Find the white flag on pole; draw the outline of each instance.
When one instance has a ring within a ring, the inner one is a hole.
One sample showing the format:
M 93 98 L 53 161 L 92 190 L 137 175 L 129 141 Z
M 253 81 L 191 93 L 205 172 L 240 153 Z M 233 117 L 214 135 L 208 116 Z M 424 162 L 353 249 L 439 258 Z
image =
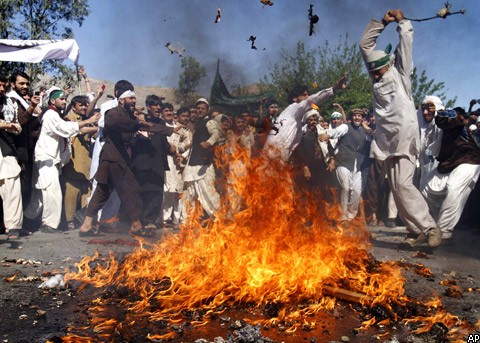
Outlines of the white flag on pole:
M 71 59 L 77 66 L 79 57 L 79 47 L 77 43 L 74 39 L 58 40 L 18 40 L 0 39 L 0 61 L 24 62 L 37 63 L 49 59 Z

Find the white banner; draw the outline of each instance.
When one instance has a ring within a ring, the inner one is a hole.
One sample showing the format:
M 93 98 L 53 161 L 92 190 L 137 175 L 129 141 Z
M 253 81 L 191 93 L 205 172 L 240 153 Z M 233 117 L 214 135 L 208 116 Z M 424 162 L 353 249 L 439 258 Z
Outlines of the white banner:
M 16 40 L 0 39 L 0 61 L 24 62 L 37 63 L 49 59 L 70 59 L 76 64 L 78 64 L 79 52 L 79 47 L 77 43 L 74 39 L 58 40 Z

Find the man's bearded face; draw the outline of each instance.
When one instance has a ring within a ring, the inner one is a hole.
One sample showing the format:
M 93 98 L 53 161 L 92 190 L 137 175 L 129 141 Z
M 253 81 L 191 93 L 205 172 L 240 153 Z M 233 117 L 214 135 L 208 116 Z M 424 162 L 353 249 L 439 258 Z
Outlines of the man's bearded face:
M 22 97 L 28 94 L 29 90 L 30 84 L 29 80 L 21 76 L 17 76 L 15 83 L 12 84 L 14 90 Z
M 130 114 L 134 114 L 135 110 L 136 102 L 136 97 L 127 97 L 120 100 L 123 100 L 123 106 Z

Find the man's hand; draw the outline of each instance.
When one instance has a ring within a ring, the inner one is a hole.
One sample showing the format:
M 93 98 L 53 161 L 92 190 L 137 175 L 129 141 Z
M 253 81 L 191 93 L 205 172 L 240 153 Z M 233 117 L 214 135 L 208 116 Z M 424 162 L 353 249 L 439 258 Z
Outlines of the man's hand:
M 39 95 L 36 95 L 32 96 L 30 100 L 30 105 L 33 107 L 31 108 L 36 108 L 40 102 L 40 97 Z
M 323 133 L 318 136 L 318 140 L 321 142 L 325 142 L 329 140 L 329 135 L 327 133 Z
M 332 107 L 336 109 L 336 110 L 340 112 L 344 109 L 343 108 L 339 103 L 332 103 Z
M 96 94 L 97 98 L 100 98 L 103 94 L 105 90 L 105 84 L 100 84 L 102 85 L 97 86 L 97 89 Z
M 85 69 L 84 66 L 79 66 L 78 71 L 79 76 L 80 76 L 84 79 L 88 78 L 87 77 L 87 74 Z
M 179 125 L 173 128 L 173 133 L 178 134 L 178 132 L 185 126 L 181 125 Z
M 200 143 L 200 144 L 202 148 L 207 149 L 211 147 L 211 144 L 209 142 L 205 141 L 203 142 Z
M 404 19 L 403 11 L 401 10 L 390 10 L 386 12 L 383 18 L 384 21 L 388 23 L 395 21 L 397 23 Z
M 304 166 L 303 168 L 303 172 L 305 179 L 310 180 L 312 175 L 311 174 L 311 173 L 308 166 Z
M 7 132 L 15 134 L 19 134 L 21 132 L 21 128 L 20 124 L 16 123 L 6 123 L 4 128 Z
M 89 124 L 94 124 L 95 126 L 98 122 L 101 116 L 101 114 L 100 113 L 96 113 L 93 115 L 89 118 L 88 117 Z
M 335 160 L 332 158 L 331 158 L 328 163 L 327 170 L 327 171 L 332 172 L 335 168 Z
M 336 93 L 347 88 L 347 83 L 348 73 L 345 73 L 337 82 L 333 87 L 334 94 L 335 93 Z
M 147 122 L 143 120 L 139 119 L 138 121 L 140 125 L 141 128 L 150 128 L 154 126 L 154 124 L 149 122 Z

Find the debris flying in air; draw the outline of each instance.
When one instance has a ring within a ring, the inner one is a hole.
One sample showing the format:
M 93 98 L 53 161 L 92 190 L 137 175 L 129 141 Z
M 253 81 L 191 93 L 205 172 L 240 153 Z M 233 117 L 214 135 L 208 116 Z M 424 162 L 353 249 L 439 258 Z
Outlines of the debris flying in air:
M 257 50 L 257 47 L 255 45 L 256 36 L 251 35 L 251 36 L 246 40 L 251 42 L 251 49 L 253 49 Z
M 274 4 L 269 0 L 260 0 L 260 1 L 264 6 L 266 5 L 271 6 Z
M 185 52 L 185 48 L 181 47 L 176 47 L 170 42 L 169 42 L 165 45 L 170 52 L 172 54 L 176 53 L 180 56 L 178 57 L 182 57 L 184 52 Z
M 314 32 L 314 25 L 319 22 L 319 17 L 315 14 L 313 14 L 313 6 L 315 5 L 310 4 L 310 7 L 308 11 L 309 23 L 309 36 L 313 36 L 312 35 Z
M 221 18 L 221 9 L 219 8 L 218 7 L 216 17 L 214 23 L 216 23 L 220 22 Z

